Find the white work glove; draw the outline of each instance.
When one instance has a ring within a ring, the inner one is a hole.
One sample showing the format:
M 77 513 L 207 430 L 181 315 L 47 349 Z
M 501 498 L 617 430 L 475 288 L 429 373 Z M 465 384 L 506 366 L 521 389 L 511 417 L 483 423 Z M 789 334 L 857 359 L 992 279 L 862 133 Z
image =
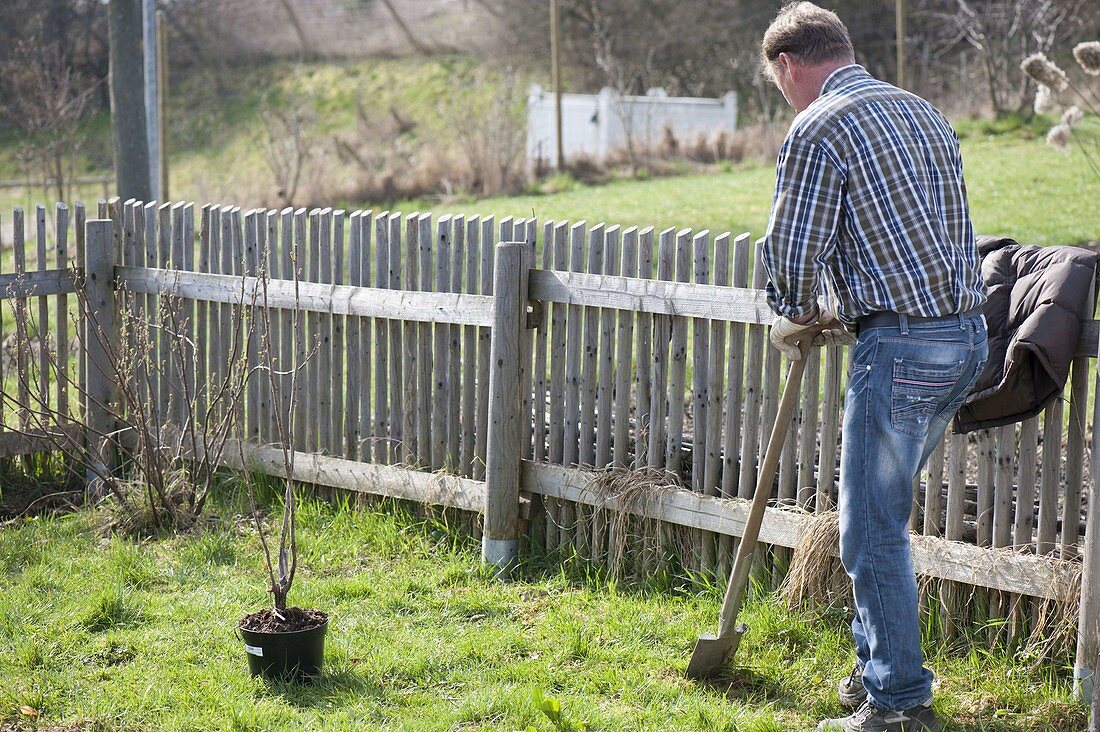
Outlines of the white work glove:
M 801 356 L 800 342 L 811 339 L 814 346 L 830 346 L 854 343 L 854 337 L 844 329 L 843 325 L 829 309 L 821 309 L 816 320 L 806 324 L 798 324 L 783 316 L 777 317 L 773 322 L 770 334 L 771 344 L 791 360 L 799 360 Z
M 813 341 L 813 346 L 832 346 L 851 345 L 855 343 L 855 335 L 846 329 L 842 322 L 827 308 L 823 308 L 820 313 L 816 324 L 822 328 Z

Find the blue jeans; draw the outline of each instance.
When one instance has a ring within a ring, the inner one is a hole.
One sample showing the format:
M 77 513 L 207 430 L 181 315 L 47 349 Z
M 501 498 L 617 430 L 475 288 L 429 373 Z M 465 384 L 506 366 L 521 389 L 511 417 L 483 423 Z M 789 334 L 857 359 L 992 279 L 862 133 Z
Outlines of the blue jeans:
M 905 710 L 930 699 L 933 673 L 924 667 L 920 644 L 917 589 L 910 553 L 909 534 L 913 481 L 981 372 L 987 357 L 986 329 L 983 317 L 952 316 L 913 324 L 903 318 L 899 326 L 862 329 L 852 350 L 849 381 L 844 412 L 839 502 L 841 560 L 854 585 L 855 615 L 852 625 L 858 661 L 863 668 L 863 681 L 872 702 L 882 710 Z

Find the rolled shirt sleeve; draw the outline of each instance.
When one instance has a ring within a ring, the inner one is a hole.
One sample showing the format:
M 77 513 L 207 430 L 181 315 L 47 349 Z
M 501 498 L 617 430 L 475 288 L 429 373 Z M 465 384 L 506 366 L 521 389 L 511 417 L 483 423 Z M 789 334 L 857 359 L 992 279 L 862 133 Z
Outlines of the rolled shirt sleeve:
M 783 144 L 777 164 L 777 185 L 767 232 L 762 245 L 763 263 L 770 279 L 766 286 L 767 302 L 777 314 L 790 318 L 799 318 L 812 311 L 818 292 L 818 275 L 836 245 L 843 200 L 845 177 L 838 158 L 821 143 L 792 135 Z

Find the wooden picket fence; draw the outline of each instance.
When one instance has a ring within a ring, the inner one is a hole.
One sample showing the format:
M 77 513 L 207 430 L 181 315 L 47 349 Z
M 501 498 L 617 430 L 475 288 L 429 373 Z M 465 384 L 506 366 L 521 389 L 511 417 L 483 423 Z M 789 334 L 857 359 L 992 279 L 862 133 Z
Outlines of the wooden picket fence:
M 53 249 L 47 247 L 45 208 L 37 208 L 37 271 L 27 273 L 22 213 L 15 216 L 15 273 L 0 276 L 10 307 L 27 308 L 37 299 L 39 333 L 51 333 L 57 370 L 40 348 L 38 389 L 66 416 L 96 411 L 72 390 L 74 380 L 102 398 L 87 332 L 70 360 L 66 320 L 78 282 L 108 282 L 155 327 L 166 312 L 185 336 L 182 357 L 175 359 L 164 328 L 152 340 L 149 394 L 166 424 L 186 418 L 188 399 L 201 416 L 227 363 L 238 360 L 252 371 L 224 464 L 282 475 L 282 438 L 296 450 L 293 478 L 304 482 L 428 503 L 468 512 L 470 530 L 481 536 L 487 560 L 507 570 L 522 538 L 531 549 L 647 574 L 673 570 L 722 581 L 745 522 L 759 456 L 776 415 L 784 362 L 765 340 L 772 317 L 762 294 L 765 276 L 748 235 L 526 219 L 321 209 L 243 210 L 233 205 L 124 202 L 112 198 L 91 222 L 77 203 L 72 237 L 67 208 L 57 207 Z M 1079 342 L 1066 398 L 1021 424 L 945 438 L 914 486 L 913 555 L 918 574 L 938 582 L 925 601 L 936 601 L 944 630 L 978 620 L 1004 629 L 1005 637 L 1027 637 L 1052 606 L 1069 606 L 1078 623 L 1061 642 L 1077 642 L 1076 675 L 1084 681 L 1096 662 L 1100 596 L 1092 586 L 1100 548 L 1086 542 L 1100 514 L 1086 509 L 1100 487 L 1096 359 L 1100 324 L 1093 320 Z M 835 509 L 847 351 L 828 347 L 811 356 L 761 536 L 772 550 L 761 555 L 760 581 L 776 583 L 814 522 Z M 22 417 L 36 404 L 23 380 L 3 401 L 18 408 L 0 437 L 0 456 L 47 448 Z M 19 374 L 35 354 L 17 348 Z

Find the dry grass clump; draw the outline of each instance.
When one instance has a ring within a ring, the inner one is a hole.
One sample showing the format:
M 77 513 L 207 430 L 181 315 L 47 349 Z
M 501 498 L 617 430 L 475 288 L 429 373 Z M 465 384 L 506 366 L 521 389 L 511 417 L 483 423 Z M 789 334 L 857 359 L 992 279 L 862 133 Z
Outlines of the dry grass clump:
M 802 540 L 793 553 L 790 566 L 780 591 L 788 606 L 794 609 L 819 609 L 831 606 L 852 606 L 851 585 L 838 557 L 839 533 L 838 513 L 832 511 L 820 514 L 809 520 L 803 532 Z
M 1079 601 L 1081 589 L 1081 563 L 1068 561 L 1061 564 L 1070 569 L 1071 579 L 1054 599 L 1029 597 L 974 587 L 923 575 L 917 578 L 923 621 L 937 629 L 939 636 L 946 638 L 962 633 L 967 637 L 981 633 L 990 646 L 1017 646 L 1035 664 L 1057 659 L 1073 648 L 1076 641 Z M 794 551 L 788 573 L 781 587 L 782 595 L 790 608 L 818 612 L 837 607 L 852 607 L 854 603 L 850 581 L 839 560 L 839 515 L 834 511 L 815 516 L 804 526 L 802 542 Z M 940 538 L 911 534 L 911 544 L 934 556 L 942 545 Z M 994 565 L 1019 555 L 1013 549 L 990 550 Z
M 637 469 L 618 468 L 600 475 L 585 488 L 597 496 L 598 504 L 592 515 L 593 535 L 597 535 L 601 524 L 607 527 L 607 570 L 618 579 L 639 579 L 649 576 L 670 562 L 683 564 L 693 550 L 688 529 L 671 526 L 654 517 L 658 514 L 658 495 L 684 489 L 679 476 L 661 468 L 646 467 Z

